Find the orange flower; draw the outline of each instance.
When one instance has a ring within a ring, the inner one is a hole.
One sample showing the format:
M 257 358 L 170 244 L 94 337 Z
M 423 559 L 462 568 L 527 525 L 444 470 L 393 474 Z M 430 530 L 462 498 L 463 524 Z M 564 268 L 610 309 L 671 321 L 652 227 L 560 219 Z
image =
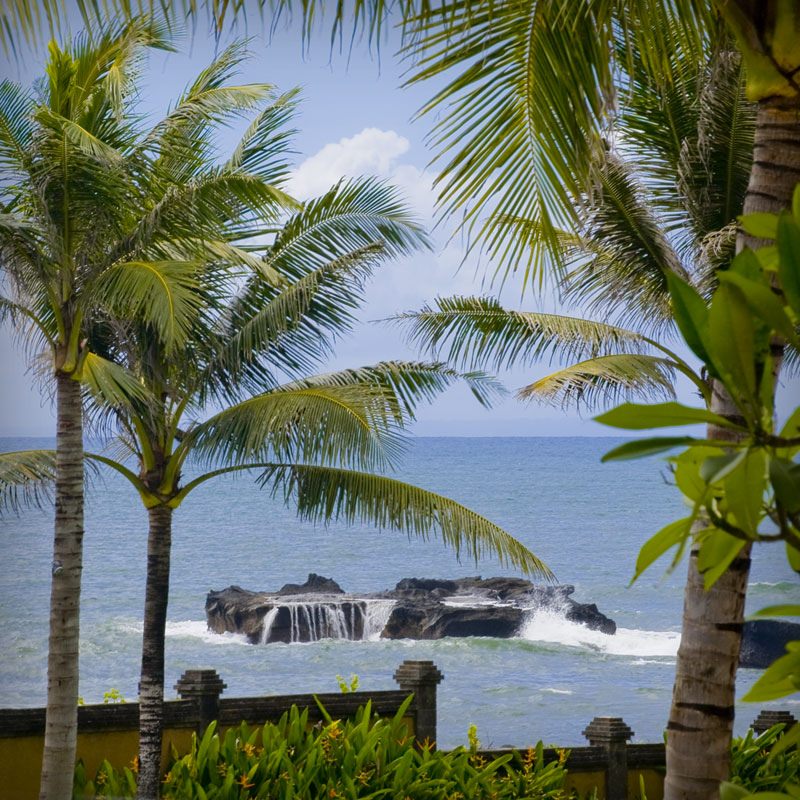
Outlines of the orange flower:
M 249 783 L 247 775 L 243 773 L 240 777 L 236 782 L 243 788 L 251 788 L 255 785 L 253 783 Z

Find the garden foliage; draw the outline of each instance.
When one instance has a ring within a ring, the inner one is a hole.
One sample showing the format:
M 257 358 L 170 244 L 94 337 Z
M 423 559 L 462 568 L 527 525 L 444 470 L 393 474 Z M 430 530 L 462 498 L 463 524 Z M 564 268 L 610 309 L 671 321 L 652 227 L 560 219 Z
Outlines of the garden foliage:
M 448 753 L 416 744 L 404 718 L 410 698 L 390 720 L 374 716 L 369 702 L 349 721 L 332 720 L 322 708 L 325 720 L 316 726 L 309 725 L 308 711 L 294 707 L 277 722 L 253 729 L 244 724 L 221 733 L 213 722 L 201 738 L 194 737 L 191 751 L 180 759 L 176 754 L 162 785 L 162 797 L 184 800 L 243 800 L 253 798 L 288 800 L 306 798 L 372 798 L 429 800 L 467 800 L 525 798 L 556 800 L 566 796 L 563 788 L 566 772 L 561 762 L 545 764 L 542 743 L 523 754 L 506 754 L 489 762 L 461 747 Z M 135 794 L 135 774 L 132 767 L 117 771 L 104 761 L 94 780 L 88 780 L 81 763 L 76 772 L 75 798 L 95 797 L 129 797 Z

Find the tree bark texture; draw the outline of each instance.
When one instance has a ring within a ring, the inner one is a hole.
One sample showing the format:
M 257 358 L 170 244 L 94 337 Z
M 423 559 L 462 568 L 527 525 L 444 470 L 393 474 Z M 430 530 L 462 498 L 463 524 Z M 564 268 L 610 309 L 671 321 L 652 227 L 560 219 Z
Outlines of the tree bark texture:
M 171 533 L 173 509 L 163 505 L 149 509 L 149 526 L 146 589 L 140 686 L 139 691 L 140 712 L 139 729 L 139 776 L 137 797 L 141 800 L 154 800 L 159 797 L 161 782 L 161 762 L 163 715 L 165 630 L 169 588 Z
M 79 621 L 82 562 L 84 487 L 82 404 L 80 384 L 59 370 L 56 375 L 57 422 L 54 541 L 52 571 L 48 655 L 48 682 L 45 736 L 40 788 L 40 800 L 70 800 L 72 795 L 77 739 L 77 709 L 79 686 Z
M 665 800 L 705 800 L 719 797 L 719 782 L 729 777 L 731 742 L 734 718 L 735 684 L 744 618 L 744 607 L 750 568 L 751 545 L 748 545 L 711 589 L 706 592 L 696 564 L 696 549 L 691 552 L 685 589 L 681 644 L 679 650 L 667 738 Z M 782 99 L 763 102 L 759 105 L 754 142 L 754 158 L 743 213 L 764 212 L 777 213 L 789 206 L 795 186 L 800 180 L 800 105 L 795 101 Z M 737 416 L 738 412 L 722 386 L 714 382 L 711 410 L 724 416 Z M 737 252 L 748 246 L 756 249 L 764 243 L 741 232 L 737 241 Z M 714 439 L 731 439 L 731 432 L 711 426 L 707 434 Z M 776 365 L 780 363 L 780 353 L 775 352 Z

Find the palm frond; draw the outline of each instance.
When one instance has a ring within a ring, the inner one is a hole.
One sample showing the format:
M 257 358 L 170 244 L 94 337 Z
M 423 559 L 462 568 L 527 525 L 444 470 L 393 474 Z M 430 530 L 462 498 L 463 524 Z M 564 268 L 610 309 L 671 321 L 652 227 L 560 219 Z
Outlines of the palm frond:
M 381 529 L 393 529 L 425 539 L 438 538 L 454 550 L 458 559 L 464 551 L 476 561 L 485 556 L 492 555 L 526 573 L 552 580 L 553 574 L 532 552 L 503 529 L 457 502 L 429 491 L 392 478 L 325 466 L 301 464 L 276 463 L 266 465 L 260 479 L 261 485 L 272 485 L 274 493 L 283 495 L 286 502 L 295 505 L 301 518 L 318 523 L 343 522 L 373 525 Z
M 448 362 L 468 368 L 507 369 L 519 364 L 530 365 L 542 359 L 578 359 L 613 353 L 640 351 L 648 345 L 640 333 L 609 324 L 570 316 L 504 309 L 494 298 L 454 296 L 437 300 L 418 311 L 401 314 L 391 318 L 406 331 L 410 343 L 435 356 L 443 355 Z
M 330 260 L 375 243 L 381 243 L 388 258 L 396 258 L 430 246 L 422 227 L 396 189 L 383 179 L 367 177 L 340 181 L 323 195 L 310 201 L 286 223 L 265 257 L 272 266 L 284 274 L 298 277 L 312 271 Z
M 238 464 L 275 458 L 362 467 L 368 469 L 384 467 L 396 461 L 402 451 L 403 443 L 400 433 L 403 421 L 392 393 L 376 382 L 355 383 L 282 387 L 248 399 L 227 408 L 192 428 L 183 445 L 209 464 Z
M 371 244 L 330 261 L 287 285 L 284 280 L 280 288 L 254 275 L 218 323 L 217 338 L 221 345 L 206 369 L 205 391 L 220 398 L 233 399 L 243 391 L 261 391 L 278 383 L 277 371 L 290 376 L 307 374 L 332 352 L 334 337 L 349 330 L 355 318 L 352 312 L 361 301 L 365 281 L 384 254 L 382 244 Z M 267 258 L 262 267 L 283 277 Z
M 24 179 L 27 174 L 30 162 L 31 144 L 34 130 L 32 116 L 34 101 L 32 94 L 9 80 L 3 80 L 0 84 L 0 174 L 4 184 Z
M 56 472 L 56 455 L 54 451 L 44 450 L 29 450 L 31 451 L 0 452 L 0 516 L 5 513 L 17 513 L 26 507 L 39 507 L 52 503 L 52 493 Z
M 519 390 L 517 396 L 523 400 L 532 400 L 564 407 L 572 405 L 592 409 L 600 405 L 609 405 L 634 398 L 655 399 L 675 399 L 675 363 L 669 359 L 657 356 L 627 353 L 602 356 L 586 360 L 557 371 Z
M 748 101 L 745 95 L 745 77 L 740 55 L 727 41 L 727 47 L 717 51 L 708 66 L 697 95 L 697 126 L 695 134 L 686 140 L 679 165 L 677 188 L 688 216 L 695 241 L 702 241 L 734 224 L 743 207 L 745 194 L 751 170 L 757 105 Z M 710 272 L 728 264 L 735 252 L 735 243 L 728 238 L 716 241 L 716 248 L 700 247 L 699 254 L 703 259 L 701 267 Z M 719 246 L 724 240 L 726 247 Z
M 420 403 L 430 403 L 457 382 L 465 382 L 482 405 L 489 406 L 492 399 L 502 393 L 502 387 L 496 379 L 481 372 L 460 373 L 443 363 L 426 362 L 386 361 L 374 365 L 337 371 L 302 379 L 283 385 L 282 389 L 375 384 L 380 387 L 392 409 L 392 415 L 399 424 L 405 424 L 414 419 L 415 412 Z
M 565 298 L 580 302 L 590 313 L 617 314 L 623 325 L 637 324 L 651 330 L 663 329 L 672 318 L 666 276 L 671 272 L 685 279 L 689 276 L 662 230 L 633 171 L 634 167 L 608 152 L 598 168 L 598 186 L 593 196 L 585 202 L 585 215 L 579 236 L 566 243 L 567 271 L 561 284 Z
M 295 111 L 299 89 L 294 89 L 279 96 L 257 115 L 248 127 L 225 165 L 225 171 L 236 171 L 258 176 L 270 184 L 280 185 L 288 173 L 289 167 L 286 157 L 290 138 L 296 131 L 286 128 L 286 123 L 291 119 Z
M 119 318 L 143 320 L 151 324 L 165 347 L 172 352 L 185 344 L 195 318 L 202 304 L 199 279 L 202 265 L 196 262 L 166 261 L 126 261 L 115 265 L 101 276 L 96 287 L 97 294 L 104 306 Z
M 79 370 L 80 379 L 90 393 L 95 404 L 111 409 L 128 411 L 152 401 L 146 389 L 138 379 L 121 365 L 103 358 L 94 352 L 87 352 L 83 357 Z

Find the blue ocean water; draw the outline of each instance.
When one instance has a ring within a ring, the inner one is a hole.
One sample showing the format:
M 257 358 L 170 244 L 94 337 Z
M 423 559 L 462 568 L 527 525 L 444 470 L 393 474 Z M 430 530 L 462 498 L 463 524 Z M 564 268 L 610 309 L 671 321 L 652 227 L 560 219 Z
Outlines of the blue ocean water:
M 667 718 L 679 632 L 685 564 L 669 575 L 660 563 L 629 588 L 638 546 L 661 526 L 682 514 L 682 503 L 660 460 L 600 464 L 600 456 L 620 440 L 609 438 L 416 438 L 412 443 L 398 476 L 455 498 L 508 529 L 543 559 L 563 583 L 574 584 L 577 601 L 594 603 L 620 626 L 616 636 L 607 636 L 550 616 L 534 616 L 517 639 L 454 639 L 431 642 L 385 641 L 250 645 L 237 636 L 210 634 L 205 627 L 205 593 L 234 583 L 253 590 L 273 590 L 288 582 L 302 582 L 310 571 L 335 578 L 347 592 L 375 591 L 392 587 L 400 578 L 516 574 L 493 560 L 460 563 L 440 543 L 362 527 L 316 527 L 298 521 L 293 512 L 245 477 L 217 479 L 200 487 L 176 513 L 167 637 L 166 694 L 186 668 L 214 667 L 228 684 L 226 695 L 337 691 L 336 675 L 358 674 L 362 689 L 393 689 L 392 673 L 403 659 L 433 659 L 446 676 L 440 687 L 439 738 L 444 747 L 466 742 L 467 727 L 475 722 L 483 745 L 527 745 L 539 739 L 569 745 L 582 744 L 581 731 L 594 715 L 622 716 L 635 731 L 635 741 L 659 741 Z M 137 692 L 146 552 L 146 517 L 133 490 L 119 477 L 106 473 L 91 488 L 87 511 L 82 606 L 81 695 L 94 703 L 112 686 L 132 700 Z M 0 520 L 0 707 L 44 704 L 52 528 L 51 511 L 32 511 Z M 778 546 L 757 548 L 749 593 L 749 609 L 798 597 L 798 585 Z M 0 450 L 53 446 L 52 440 L 0 439 Z M 759 709 L 739 703 L 736 727 L 742 732 Z M 755 680 L 757 671 L 741 670 L 739 695 Z M 797 700 L 777 705 L 797 712 Z

